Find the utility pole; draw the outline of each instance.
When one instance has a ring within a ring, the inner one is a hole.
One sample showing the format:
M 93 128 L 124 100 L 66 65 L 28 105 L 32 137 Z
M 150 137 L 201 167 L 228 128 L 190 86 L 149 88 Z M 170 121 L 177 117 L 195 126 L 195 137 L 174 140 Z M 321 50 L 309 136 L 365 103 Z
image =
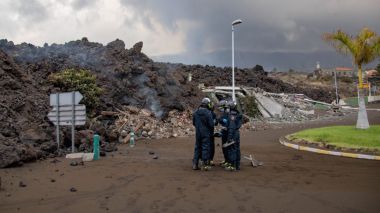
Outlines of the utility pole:
M 339 98 L 337 84 L 337 73 L 336 75 L 337 71 L 336 68 L 334 74 L 335 83 L 336 97 L 336 103 L 338 106 L 339 102 Z

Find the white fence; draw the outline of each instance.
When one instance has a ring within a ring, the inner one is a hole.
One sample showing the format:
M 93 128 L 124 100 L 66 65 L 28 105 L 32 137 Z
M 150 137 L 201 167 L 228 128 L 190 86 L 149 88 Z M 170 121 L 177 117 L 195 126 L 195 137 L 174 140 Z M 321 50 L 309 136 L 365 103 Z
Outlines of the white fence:
M 371 102 L 380 101 L 380 96 L 368 96 L 368 102 Z

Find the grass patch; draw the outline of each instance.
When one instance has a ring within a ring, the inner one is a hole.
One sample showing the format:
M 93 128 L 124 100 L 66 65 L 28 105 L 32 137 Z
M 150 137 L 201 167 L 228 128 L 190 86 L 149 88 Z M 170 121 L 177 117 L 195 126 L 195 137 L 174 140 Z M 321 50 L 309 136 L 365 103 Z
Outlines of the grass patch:
M 331 108 L 329 106 L 322 104 L 317 103 L 313 106 L 315 106 L 315 109 L 322 110 L 328 110 Z
M 304 130 L 293 134 L 289 136 L 289 139 L 294 140 L 305 140 L 310 142 L 323 143 L 334 145 L 338 147 L 347 148 L 355 148 L 353 149 L 361 148 L 375 150 L 380 150 L 380 125 L 373 125 L 368 129 L 364 130 L 360 129 L 356 129 L 355 126 L 335 126 Z
M 353 107 L 357 107 L 358 105 L 358 97 L 352 97 L 344 99 L 344 102 L 348 105 Z M 365 99 L 365 103 L 368 104 L 368 98 L 366 95 Z

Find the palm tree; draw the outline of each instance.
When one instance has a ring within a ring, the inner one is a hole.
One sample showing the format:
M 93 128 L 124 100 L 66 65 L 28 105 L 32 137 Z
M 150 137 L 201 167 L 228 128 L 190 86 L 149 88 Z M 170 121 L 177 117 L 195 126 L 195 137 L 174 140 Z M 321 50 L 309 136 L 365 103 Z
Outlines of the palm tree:
M 369 63 L 373 61 L 380 56 L 380 38 L 375 32 L 370 29 L 365 27 L 361 30 L 357 36 L 353 36 L 346 33 L 340 30 L 332 33 L 323 33 L 323 39 L 327 42 L 333 47 L 340 53 L 346 55 L 350 54 L 352 56 L 353 64 L 357 66 L 358 72 L 358 78 L 359 86 L 358 84 L 359 109 L 357 122 L 356 127 L 361 129 L 365 129 L 369 128 L 369 126 L 365 104 L 364 98 L 365 90 L 365 86 L 363 85 L 362 66 Z

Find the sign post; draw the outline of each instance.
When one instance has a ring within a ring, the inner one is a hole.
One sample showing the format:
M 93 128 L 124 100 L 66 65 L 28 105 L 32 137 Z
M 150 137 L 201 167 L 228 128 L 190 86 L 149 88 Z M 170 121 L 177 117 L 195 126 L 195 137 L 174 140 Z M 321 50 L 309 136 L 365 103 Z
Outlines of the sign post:
M 71 121 L 72 125 L 72 153 L 74 153 L 75 149 L 75 145 L 74 141 L 75 137 L 75 131 L 74 133 L 75 129 L 75 92 L 73 92 L 71 93 L 72 99 L 72 123 Z
M 75 146 L 74 142 L 75 138 L 75 125 L 84 125 L 86 121 L 86 109 L 85 105 L 78 104 L 83 97 L 81 93 L 77 91 L 73 92 L 62 93 L 50 94 L 50 104 L 53 108 L 48 115 L 49 120 L 56 125 L 57 143 L 59 148 L 60 143 L 59 132 L 59 126 L 71 126 L 72 136 L 72 152 L 76 151 L 74 150 Z
M 56 119 L 57 121 L 56 130 L 57 146 L 58 147 L 57 150 L 59 150 L 60 143 L 59 130 L 59 113 L 56 113 Z M 59 103 L 59 92 L 56 96 L 56 102 Z M 59 105 L 55 106 L 57 107 L 57 111 L 59 111 Z

